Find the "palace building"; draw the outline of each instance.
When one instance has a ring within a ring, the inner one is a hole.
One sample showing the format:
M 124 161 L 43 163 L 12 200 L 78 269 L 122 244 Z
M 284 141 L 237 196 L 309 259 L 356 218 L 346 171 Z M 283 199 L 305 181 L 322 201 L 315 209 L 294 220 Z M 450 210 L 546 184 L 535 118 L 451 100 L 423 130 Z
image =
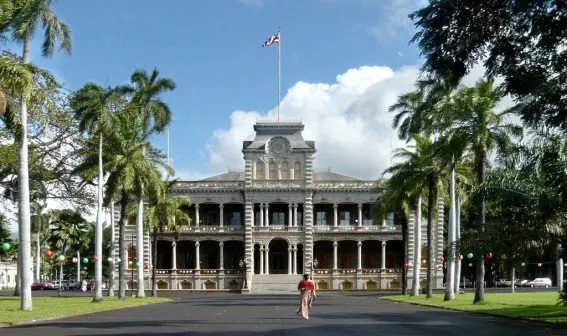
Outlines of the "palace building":
M 311 273 L 319 290 L 367 290 L 396 289 L 401 287 L 401 276 L 404 265 L 402 236 L 400 223 L 391 215 L 378 221 L 371 218 L 371 205 L 379 195 L 373 192 L 375 181 L 366 181 L 332 172 L 314 170 L 316 151 L 315 142 L 304 140 L 302 133 L 304 126 L 301 122 L 283 121 L 259 121 L 254 125 L 255 135 L 253 140 L 243 142 L 242 149 L 245 166 L 244 171 L 232 171 L 197 181 L 181 181 L 176 184 L 173 194 L 189 196 L 193 204 L 190 210 L 192 221 L 190 226 L 182 226 L 177 237 L 171 232 L 160 234 L 157 244 L 157 264 L 151 265 L 149 236 L 145 240 L 144 272 L 146 280 L 145 287 L 150 288 L 151 267 L 156 267 L 158 289 L 193 290 L 240 290 L 253 293 L 295 290 L 302 273 Z M 126 226 L 126 240 L 128 247 L 127 288 L 136 288 L 134 238 L 135 226 Z M 434 227 L 437 257 L 443 253 L 443 218 Z M 409 264 L 413 258 L 414 222 L 412 217 L 409 229 Z M 436 288 L 442 285 L 442 268 L 435 267 Z M 425 224 L 422 228 L 423 252 L 426 244 Z M 412 268 L 410 264 L 408 275 L 408 289 L 411 285 Z M 425 278 L 425 264 L 422 263 L 421 278 Z

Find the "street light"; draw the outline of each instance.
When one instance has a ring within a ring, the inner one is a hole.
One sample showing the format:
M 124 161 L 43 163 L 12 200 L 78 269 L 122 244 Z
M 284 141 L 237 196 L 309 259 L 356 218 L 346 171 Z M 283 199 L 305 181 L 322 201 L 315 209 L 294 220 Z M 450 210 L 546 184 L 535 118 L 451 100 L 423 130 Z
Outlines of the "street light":
M 244 284 L 243 289 L 247 289 L 248 288 L 247 279 L 247 275 L 246 273 L 247 269 L 247 265 L 251 263 L 251 259 L 249 258 L 245 259 L 247 260 L 240 259 L 239 264 L 240 268 L 244 269 L 243 270 L 244 278 Z

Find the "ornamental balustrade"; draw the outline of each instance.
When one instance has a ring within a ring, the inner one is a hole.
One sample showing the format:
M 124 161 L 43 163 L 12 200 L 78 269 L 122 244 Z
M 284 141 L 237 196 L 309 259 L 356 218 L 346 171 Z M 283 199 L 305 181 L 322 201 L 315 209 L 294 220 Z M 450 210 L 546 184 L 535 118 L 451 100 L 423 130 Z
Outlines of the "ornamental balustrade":
M 232 182 L 179 182 L 175 184 L 174 191 L 175 192 L 185 191 L 190 190 L 218 190 L 235 189 L 239 189 L 244 188 L 244 182 L 236 181 Z
M 375 225 L 369 226 L 361 226 L 353 225 L 345 226 L 319 225 L 314 226 L 315 231 L 323 232 L 324 231 L 337 231 L 341 232 L 356 231 L 384 232 L 396 232 L 401 231 L 401 226 L 395 226 L 391 227 Z
M 296 189 L 305 188 L 306 185 L 304 181 L 294 180 L 252 180 L 252 188 L 260 188 L 271 189 L 275 188 L 280 189 Z
M 223 269 L 225 270 L 217 269 L 198 269 L 200 270 L 194 269 L 156 269 L 156 274 L 161 275 L 169 275 L 173 274 L 184 275 L 196 274 L 207 275 L 221 274 L 223 273 L 226 275 L 232 275 L 243 274 L 243 269 Z
M 329 269 L 314 269 L 313 272 L 317 275 L 329 275 L 333 274 L 344 275 L 353 275 L 357 274 L 357 269 L 335 269 L 337 270 Z M 360 274 L 366 275 L 396 273 L 401 273 L 403 269 L 397 268 L 388 268 L 384 269 L 377 268 L 373 269 L 362 269 Z
M 277 226 L 271 225 L 269 226 L 262 226 L 264 227 L 255 226 L 251 229 L 254 231 L 259 232 L 265 231 L 272 232 L 280 232 L 284 231 L 291 232 L 295 232 L 304 231 L 304 228 L 300 226 L 283 226 L 279 225 Z
M 366 190 L 371 189 L 375 187 L 375 182 L 332 182 L 321 181 L 313 183 L 313 186 L 317 189 L 335 189 Z

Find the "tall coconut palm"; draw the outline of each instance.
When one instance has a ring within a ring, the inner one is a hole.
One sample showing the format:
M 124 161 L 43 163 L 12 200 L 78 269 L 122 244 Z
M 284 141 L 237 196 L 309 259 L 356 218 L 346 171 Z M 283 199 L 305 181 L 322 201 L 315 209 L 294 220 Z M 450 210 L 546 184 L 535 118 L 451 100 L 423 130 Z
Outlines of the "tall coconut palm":
M 499 87 L 495 87 L 494 82 L 489 80 L 479 80 L 474 87 L 460 89 L 453 98 L 453 107 L 448 118 L 451 122 L 451 129 L 445 136 L 447 146 L 451 146 L 453 153 L 460 153 L 471 152 L 473 156 L 473 169 L 475 173 L 475 185 L 480 185 L 484 182 L 489 155 L 495 151 L 505 152 L 512 147 L 511 137 L 520 137 L 522 133 L 522 127 L 505 122 L 505 116 L 510 111 L 496 112 L 495 108 L 505 95 L 505 91 Z M 473 303 L 484 301 L 484 256 L 479 254 L 476 267 L 476 289 Z M 477 229 L 481 235 L 484 230 L 486 219 L 486 204 L 484 194 L 476 200 L 477 222 Z
M 3 22 L 0 31 L 10 31 L 12 39 L 23 44 L 22 63 L 27 65 L 30 61 L 31 41 L 35 34 L 39 25 L 43 26 L 45 30 L 42 48 L 42 55 L 48 57 L 52 55 L 57 46 L 71 53 L 71 39 L 69 27 L 57 18 L 51 7 L 53 0 L 25 0 L 18 2 L 11 12 L 11 17 Z M 18 209 L 19 217 L 19 236 L 21 255 L 18 262 L 19 274 L 21 274 L 21 309 L 28 311 L 32 310 L 31 286 L 32 282 L 30 243 L 30 214 L 28 156 L 27 121 L 27 97 L 23 94 L 20 98 L 20 112 L 19 119 L 22 134 L 19 138 L 19 181 L 18 185 L 19 193 Z
M 404 244 L 403 251 L 403 263 L 404 261 L 402 276 L 402 295 L 407 295 L 407 281 L 408 257 L 408 223 L 410 215 L 416 206 L 416 196 L 411 194 L 408 190 L 402 171 L 399 175 L 392 176 L 388 179 L 383 179 L 379 181 L 375 190 L 379 195 L 372 207 L 372 215 L 377 219 L 384 218 L 388 213 L 392 212 L 401 219 L 402 225 L 402 240 Z M 414 272 L 414 278 L 417 274 L 419 278 L 419 272 Z
M 131 85 L 121 87 L 121 91 L 132 96 L 132 102 L 137 109 L 142 122 L 143 128 L 142 138 L 147 139 L 155 132 L 163 132 L 170 123 L 172 114 L 168 105 L 161 100 L 160 96 L 164 93 L 168 91 L 174 90 L 176 86 L 173 80 L 166 78 L 160 78 L 158 68 L 154 68 L 151 74 L 141 69 L 135 71 L 131 77 Z M 137 255 L 143 259 L 143 221 L 144 217 L 143 212 L 144 186 L 141 184 L 138 199 L 138 214 L 136 222 L 137 234 Z M 143 272 L 138 272 L 138 276 L 137 297 L 144 297 L 145 293 L 144 276 Z
M 119 97 L 114 89 L 108 88 L 103 88 L 97 84 L 93 83 L 87 83 L 80 89 L 74 93 L 70 100 L 70 105 L 74 112 L 76 118 L 79 122 L 79 130 L 82 132 L 87 132 L 94 137 L 98 137 L 98 170 L 97 193 L 97 206 L 95 236 L 95 254 L 99 259 L 95 264 L 95 291 L 93 301 L 98 302 L 103 301 L 102 288 L 102 235 L 104 218 L 103 207 L 103 165 L 102 154 L 104 133 L 111 131 L 111 115 Z
M 41 280 L 40 276 L 41 260 L 41 243 L 42 237 L 45 238 L 48 234 L 49 228 L 49 224 L 51 221 L 51 213 L 42 213 L 46 206 L 35 202 L 32 204 L 33 212 L 31 216 L 31 232 L 36 235 L 36 270 L 35 281 L 40 282 Z
M 415 144 L 409 146 L 409 149 L 403 148 L 397 150 L 395 156 L 398 159 L 402 159 L 401 163 L 395 164 L 386 170 L 385 173 L 405 175 L 405 179 L 407 184 L 407 188 L 411 188 L 411 194 L 422 195 L 427 193 L 427 257 L 426 261 L 427 271 L 427 283 L 426 294 L 428 299 L 432 296 L 433 284 L 433 267 L 434 261 L 433 228 L 437 212 L 437 208 L 439 193 L 445 190 L 443 186 L 445 163 L 438 157 L 439 147 L 428 137 L 415 134 L 412 137 Z M 421 220 L 416 217 L 416 221 Z
M 105 207 L 113 200 L 119 200 L 120 204 L 119 235 L 119 249 L 120 253 L 119 274 L 119 299 L 125 298 L 125 278 L 124 237 L 127 214 L 127 209 L 131 203 L 133 195 L 140 195 L 142 184 L 149 198 L 155 197 L 160 191 L 162 187 L 162 180 L 160 168 L 172 172 L 165 162 L 164 156 L 153 148 L 147 140 L 141 138 L 142 130 L 142 120 L 134 111 L 127 109 L 116 114 L 114 119 L 115 131 L 107 139 L 103 145 L 106 149 L 103 154 L 104 165 L 108 175 L 104 200 Z M 94 169 L 97 160 L 98 152 L 85 150 L 84 162 L 77 169 L 84 170 Z
M 175 181 L 170 182 L 164 181 L 165 192 L 159 194 L 157 199 L 153 200 L 148 208 L 147 215 L 147 222 L 152 234 L 152 296 L 157 297 L 156 269 L 157 259 L 157 241 L 158 235 L 168 229 L 177 232 L 178 228 L 177 223 L 189 224 L 191 219 L 188 213 L 182 209 L 191 207 L 191 200 L 185 196 L 167 197 L 167 191 L 171 190 Z

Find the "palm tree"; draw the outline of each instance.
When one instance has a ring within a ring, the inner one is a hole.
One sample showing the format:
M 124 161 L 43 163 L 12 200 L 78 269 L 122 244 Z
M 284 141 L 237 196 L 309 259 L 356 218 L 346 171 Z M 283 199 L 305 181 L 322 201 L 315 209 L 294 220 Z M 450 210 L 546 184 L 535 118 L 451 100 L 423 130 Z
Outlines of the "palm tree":
M 76 250 L 88 245 L 89 239 L 89 224 L 78 212 L 67 209 L 62 210 L 52 210 L 51 213 L 53 219 L 50 224 L 52 228 L 50 237 L 48 239 L 50 245 L 58 250 L 62 259 L 59 260 L 60 271 L 59 272 L 59 277 L 60 285 L 58 291 L 58 295 L 61 296 L 63 273 L 63 268 L 64 258 L 68 248 L 70 247 Z
M 69 27 L 58 19 L 51 7 L 53 0 L 27 0 L 18 3 L 11 12 L 11 17 L 7 20 L 1 20 L 0 31 L 10 31 L 13 40 L 23 43 L 22 64 L 30 64 L 31 41 L 35 34 L 40 23 L 45 29 L 44 39 L 42 47 L 42 55 L 49 58 L 55 50 L 56 45 L 70 53 L 71 49 L 71 39 Z M 29 188 L 28 156 L 27 121 L 27 98 L 24 94 L 20 96 L 20 111 L 19 122 L 21 126 L 21 136 L 18 140 L 19 146 L 19 181 L 18 185 L 19 191 L 19 237 L 21 253 L 18 264 L 19 273 L 21 278 L 21 310 L 32 311 L 31 283 L 32 285 L 30 242 L 30 211 Z
M 191 219 L 188 213 L 182 209 L 188 209 L 191 205 L 190 199 L 184 196 L 168 197 L 165 192 L 159 194 L 157 199 L 152 202 L 148 208 L 147 215 L 147 222 L 152 234 L 152 296 L 157 297 L 156 269 L 157 259 L 157 241 L 158 235 L 168 229 L 173 231 L 177 234 L 178 227 L 177 223 L 189 224 Z M 169 191 L 176 181 L 164 181 L 165 191 Z
M 121 87 L 121 91 L 132 96 L 132 102 L 137 109 L 142 122 L 143 128 L 142 138 L 147 139 L 155 132 L 159 133 L 164 131 L 170 123 L 172 114 L 168 105 L 160 99 L 160 95 L 168 91 L 174 90 L 176 86 L 173 80 L 166 78 L 159 78 L 159 71 L 155 67 L 150 75 L 145 71 L 140 69 L 135 71 L 132 75 L 130 85 Z M 138 214 L 136 222 L 137 252 L 138 257 L 143 259 L 143 209 L 144 187 L 142 184 L 138 195 Z M 144 276 L 143 272 L 138 272 L 138 276 L 137 297 L 144 297 L 145 293 Z
M 494 87 L 494 82 L 490 80 L 479 80 L 474 87 L 460 89 L 453 98 L 453 107 L 448 113 L 447 120 L 450 120 L 451 130 L 444 135 L 443 142 L 448 145 L 453 153 L 463 153 L 470 151 L 473 156 L 473 169 L 475 173 L 476 186 L 482 185 L 485 179 L 488 157 L 493 151 L 497 150 L 504 153 L 512 148 L 511 137 L 518 137 L 522 135 L 522 128 L 512 124 L 504 123 L 505 115 L 510 111 L 496 112 L 495 107 L 505 95 L 504 88 Z M 484 257 L 480 254 L 476 266 L 476 289 L 473 303 L 484 301 Z M 481 235 L 485 228 L 486 216 L 486 204 L 484 193 L 477 201 L 476 207 L 477 215 L 477 229 Z
M 41 281 L 41 276 L 40 272 L 41 264 L 41 243 L 42 237 L 48 236 L 49 226 L 50 221 L 51 223 L 51 213 L 42 213 L 46 206 L 38 203 L 37 201 L 32 204 L 32 209 L 33 213 L 31 216 L 31 232 L 36 235 L 36 274 L 35 278 L 37 282 Z
M 116 131 L 107 137 L 103 147 L 103 162 L 108 175 L 106 186 L 106 193 L 104 197 L 104 205 L 108 206 L 112 200 L 120 200 L 119 241 L 120 260 L 119 267 L 119 299 L 125 298 L 125 277 L 124 238 L 125 228 L 128 208 L 132 199 L 130 195 L 140 195 L 142 184 L 149 199 L 155 198 L 162 188 L 161 168 L 170 173 L 171 169 L 166 165 L 164 156 L 153 148 L 146 139 L 141 138 L 142 130 L 142 120 L 130 107 L 115 114 L 113 122 Z M 98 151 L 92 148 L 86 148 L 83 152 L 83 162 L 77 167 L 77 171 L 92 172 L 97 166 Z
M 97 193 L 97 207 L 95 237 L 95 255 L 101 259 L 95 263 L 95 290 L 93 302 L 99 302 L 103 300 L 102 289 L 102 236 L 104 216 L 103 211 L 103 162 L 102 158 L 103 140 L 103 134 L 110 131 L 111 127 L 111 115 L 116 105 L 117 95 L 115 90 L 110 88 L 103 88 L 94 83 L 88 83 L 72 95 L 70 102 L 70 106 L 74 111 L 75 117 L 79 122 L 79 131 L 84 132 L 86 131 L 94 137 L 98 137 L 98 170 Z
M 403 176 L 410 194 L 421 195 L 426 193 L 428 197 L 427 202 L 427 281 L 426 298 L 432 297 L 433 283 L 433 271 L 434 257 L 433 234 L 433 228 L 436 216 L 439 192 L 444 190 L 443 184 L 445 163 L 440 159 L 438 154 L 440 149 L 429 137 L 413 134 L 412 138 L 416 144 L 409 146 L 409 149 L 401 148 L 396 151 L 395 157 L 402 160 L 402 163 L 395 164 L 386 170 L 385 173 Z M 420 218 L 416 218 L 416 222 L 419 223 Z
M 377 184 L 375 189 L 380 195 L 373 204 L 372 209 L 373 217 L 377 219 L 384 218 L 389 212 L 393 211 L 395 215 L 402 219 L 402 240 L 404 244 L 403 251 L 403 260 L 404 262 L 402 276 L 402 295 L 407 295 L 408 243 L 408 223 L 411 211 L 416 207 L 416 196 L 408 194 L 407 187 L 404 179 L 403 172 L 400 172 L 403 174 L 391 176 L 389 179 L 382 179 Z M 419 276 L 419 272 L 414 272 L 414 278 Z

